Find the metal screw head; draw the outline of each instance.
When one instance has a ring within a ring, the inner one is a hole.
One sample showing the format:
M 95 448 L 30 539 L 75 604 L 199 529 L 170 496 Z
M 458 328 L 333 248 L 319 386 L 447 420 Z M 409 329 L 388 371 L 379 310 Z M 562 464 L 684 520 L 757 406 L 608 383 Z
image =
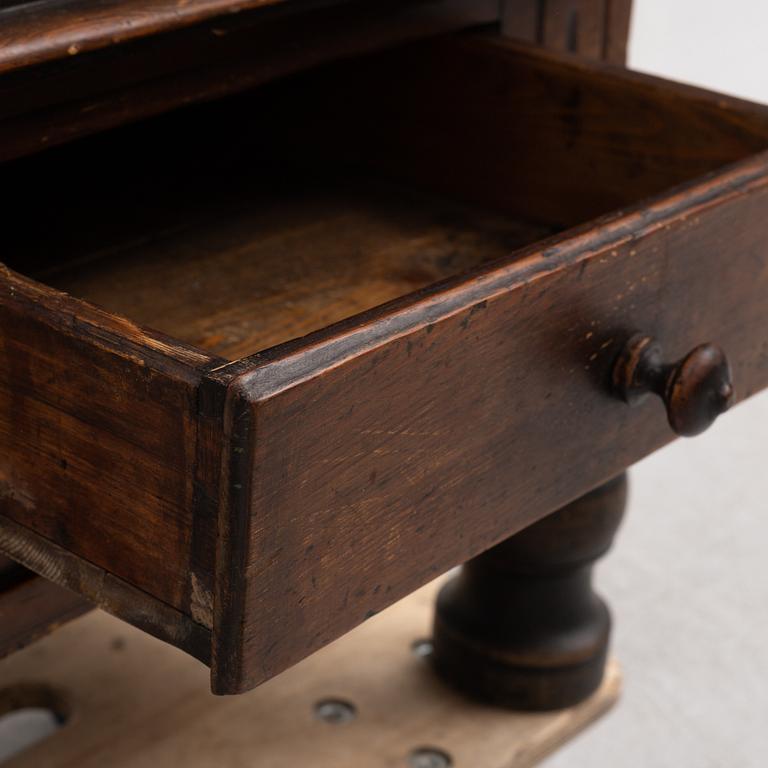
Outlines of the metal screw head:
M 413 750 L 409 755 L 407 762 L 408 768 L 450 768 L 453 764 L 451 756 L 442 750 L 434 747 L 421 747 Z
M 355 719 L 357 713 L 356 708 L 351 702 L 339 699 L 325 699 L 317 702 L 314 707 L 314 713 L 316 718 L 324 722 L 335 724 L 341 724 L 349 722 Z
M 433 652 L 433 644 L 431 639 L 423 638 L 414 641 L 411 646 L 411 650 L 414 655 L 419 658 L 428 658 Z

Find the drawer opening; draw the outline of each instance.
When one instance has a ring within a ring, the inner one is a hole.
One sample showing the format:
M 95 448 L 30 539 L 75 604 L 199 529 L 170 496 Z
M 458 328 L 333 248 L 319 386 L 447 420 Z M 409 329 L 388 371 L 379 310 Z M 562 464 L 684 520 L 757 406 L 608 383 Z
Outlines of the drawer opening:
M 514 259 L 527 246 L 607 213 L 622 209 L 768 147 L 768 117 L 762 108 L 654 79 L 486 38 L 461 36 L 339 62 L 269 84 L 244 95 L 186 109 L 6 165 L 6 187 L 17 191 L 6 207 L 7 265 L 48 284 L 221 357 L 234 360 L 304 335 L 371 308 L 496 261 Z

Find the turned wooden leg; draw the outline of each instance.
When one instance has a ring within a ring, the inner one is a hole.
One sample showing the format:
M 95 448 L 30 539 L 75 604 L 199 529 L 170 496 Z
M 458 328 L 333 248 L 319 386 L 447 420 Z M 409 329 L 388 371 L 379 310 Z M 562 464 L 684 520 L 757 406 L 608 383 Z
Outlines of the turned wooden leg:
M 524 710 L 547 710 L 568 707 L 583 700 L 599 687 L 605 666 L 610 629 L 610 615 L 604 602 L 592 591 L 592 564 L 609 548 L 624 512 L 627 482 L 624 474 L 577 500 L 465 564 L 458 575 L 445 585 L 438 596 L 435 618 L 433 660 L 440 675 L 459 689 L 483 701 Z

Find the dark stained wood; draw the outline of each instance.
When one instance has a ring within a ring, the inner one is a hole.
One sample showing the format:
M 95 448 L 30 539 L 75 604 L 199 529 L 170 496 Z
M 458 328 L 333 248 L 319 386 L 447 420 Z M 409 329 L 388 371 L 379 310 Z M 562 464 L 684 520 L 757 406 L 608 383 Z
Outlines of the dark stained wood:
M 676 434 L 683 436 L 695 436 L 709 428 L 732 404 L 734 393 L 731 369 L 723 350 L 716 345 L 707 343 L 699 345 L 676 363 L 665 363 L 662 346 L 651 337 L 636 333 L 626 344 L 613 366 L 612 381 L 616 393 L 630 405 L 638 405 L 651 393 L 657 394 L 665 404 L 669 424 Z
M 501 32 L 506 36 L 533 43 L 539 43 L 542 23 L 541 4 L 540 0 L 501 0 Z
M 142 630 L 183 650 L 207 664 L 210 663 L 211 631 L 202 621 L 200 595 L 197 604 L 183 612 L 143 592 L 113 573 L 94 565 L 71 551 L 55 544 L 5 517 L 0 516 L 0 549 L 7 552 L 34 572 L 79 595 L 103 609 L 131 623 Z M 139 558 L 149 562 L 152 558 L 152 553 L 140 553 Z M 121 567 L 117 561 L 115 571 Z
M 0 578 L 4 579 L 6 574 L 14 572 L 17 570 L 18 566 L 12 559 L 0 555 Z
M 0 657 L 19 649 L 45 635 L 67 621 L 89 610 L 91 606 L 79 596 L 40 577 L 7 557 L 0 555 Z
M 594 562 L 608 550 L 623 516 L 627 493 L 626 475 L 622 474 L 470 561 L 442 589 L 437 600 L 433 634 L 434 651 L 431 658 L 439 674 L 451 684 L 483 702 L 518 709 L 536 711 L 559 709 L 576 705 L 594 693 L 602 682 L 607 656 L 611 622 L 607 605 L 593 592 L 591 575 Z
M 576 430 L 568 453 L 562 430 L 603 413 L 611 473 L 619 472 L 637 455 L 669 440 L 664 425 L 617 412 L 605 379 L 630 325 L 642 319 L 678 337 L 658 308 L 666 294 L 678 296 L 675 306 L 700 305 L 698 291 L 716 290 L 704 272 L 688 303 L 685 268 L 666 265 L 665 248 L 680 249 L 688 270 L 697 270 L 698 251 L 709 253 L 714 274 L 739 253 L 761 247 L 754 228 L 742 220 L 739 231 L 753 229 L 751 243 L 722 242 L 738 207 L 745 217 L 762 190 L 765 158 L 666 200 L 572 237 L 569 247 L 553 246 L 529 254 L 532 273 L 519 262 L 510 265 L 507 279 L 469 280 L 448 297 L 448 289 L 395 316 L 396 307 L 317 339 L 310 357 L 305 343 L 254 359 L 254 370 L 231 387 L 232 440 L 239 439 L 230 492 L 232 549 L 221 561 L 235 583 L 219 582 L 230 597 L 243 589 L 242 615 L 231 599 L 217 626 L 233 650 L 221 662 L 240 675 L 251 658 L 265 677 L 281 669 L 294 649 L 264 628 L 315 624 L 318 645 L 345 629 L 335 622 L 357 610 L 359 620 L 415 586 L 415 560 L 426 574 L 448 567 L 491 544 L 479 521 L 486 519 L 488 536 L 497 536 L 492 520 L 523 526 L 497 510 L 501 498 L 541 500 L 557 493 L 543 456 L 552 449 L 569 469 L 567 483 L 589 482 L 587 468 L 600 466 L 594 454 L 584 458 Z M 419 51 L 404 60 L 415 94 L 395 111 L 381 80 L 363 66 L 353 73 L 380 86 L 381 109 L 372 111 L 365 136 L 379 167 L 514 211 L 522 206 L 529 215 L 548 213 L 567 223 L 628 202 L 630 193 L 658 191 L 766 144 L 765 111 L 640 76 L 628 75 L 487 43 L 462 59 L 457 45 L 423 65 Z M 684 336 L 712 325 L 707 335 L 722 335 L 725 324 L 697 312 L 695 324 L 681 320 Z M 529 113 L 542 120 L 530 134 L 544 151 L 538 156 L 517 131 Z M 492 349 L 506 360 L 520 358 L 513 371 L 499 364 L 499 384 L 489 383 Z M 546 106 L 559 87 L 572 112 L 547 114 Z M 297 547 L 291 573 L 277 567 L 276 553 Z M 332 579 L 327 554 L 331 546 L 342 552 L 338 580 Z M 368 530 L 387 531 L 387 544 L 367 538 L 355 521 L 362 519 Z M 548 400 L 567 403 L 568 417 L 552 418 Z M 255 446 L 249 442 L 248 419 L 258 420 L 260 437 Z M 618 446 L 616 420 L 629 427 L 627 445 Z M 551 63 L 564 79 L 556 83 L 542 76 Z M 690 140 L 697 123 L 714 142 Z M 541 64 L 529 78 L 522 63 L 528 56 Z M 489 319 L 490 296 L 499 301 L 500 319 Z M 409 570 L 382 570 L 382 563 L 408 562 Z M 566 173 L 556 173 L 569 153 L 578 158 Z M 744 191 L 741 205 L 730 202 L 734 183 Z M 525 449 L 515 448 L 513 434 L 529 435 Z M 622 132 L 610 128 L 611 116 L 627 121 Z M 560 272 L 555 290 L 537 286 Z M 751 345 L 746 368 L 761 367 Z M 405 127 L 400 134 L 386 114 L 396 114 Z M 475 383 L 463 371 L 490 371 Z M 392 72 L 393 56 L 385 56 L 381 72 Z M 462 509 L 471 509 L 472 528 L 465 528 Z M 746 304 L 759 313 L 759 291 Z M 457 341 L 472 326 L 471 345 Z M 586 354 L 574 352 L 575 339 L 582 339 Z M 232 686 L 252 684 L 253 678 L 227 681 Z M 577 276 L 582 268 L 591 278 L 579 286 Z M 522 156 L 498 149 L 523 146 Z M 504 332 L 507 326 L 526 329 L 520 335 Z M 272 601 L 276 589 L 287 597 L 279 604 Z M 328 484 L 328 466 L 334 467 L 334 484 Z M 300 646 L 299 654 L 310 652 L 312 641 Z M 752 332 L 765 320 L 754 315 Z M 248 632 L 248 617 L 261 631 Z M 450 82 L 450 96 L 437 86 Z M 504 312 L 502 294 L 513 304 Z M 457 369 L 461 384 L 449 377 Z
M 61 59 L 70 59 L 92 51 L 118 46 L 133 40 L 170 32 L 207 22 L 209 33 L 226 32 L 232 25 L 248 23 L 266 17 L 261 11 L 277 8 L 289 14 L 310 10 L 321 3 L 304 0 L 190 0 L 181 3 L 175 0 L 42 0 L 34 3 L 26 2 L 14 3 L 5 9 L 0 2 L 0 74 Z M 424 5 L 427 13 L 437 16 L 441 13 L 437 0 L 418 0 L 410 5 Z M 390 3 L 390 15 L 397 10 L 398 3 Z M 486 12 L 483 20 L 494 20 L 493 15 L 489 18 Z M 344 4 L 344 0 L 335 0 L 337 5 Z
M 160 601 L 185 612 L 192 612 L 189 552 L 192 527 L 196 436 L 197 385 L 205 369 L 217 360 L 21 277 L 4 267 L 0 271 L 0 322 L 4 331 L 0 348 L 0 510 L 7 521 L 15 521 L 19 530 L 8 531 L 0 548 L 21 561 L 14 551 L 16 539 L 24 544 L 26 531 L 47 538 L 97 568 L 113 573 L 151 601 Z M 208 572 L 212 570 L 214 531 L 210 531 Z M 55 571 L 50 577 L 59 582 L 64 575 Z
M 24 164 L 8 179 L 15 188 L 31 187 L 35 198 L 50 215 L 38 236 L 30 236 L 23 196 L 5 231 L 16 265 L 53 285 L 231 360 L 299 336 L 510 251 L 548 234 L 655 193 L 764 147 L 763 110 L 684 87 L 660 86 L 657 80 L 602 70 L 570 59 L 475 42 L 425 45 L 360 62 L 350 76 L 347 66 L 329 67 L 317 76 L 296 79 L 266 93 L 180 114 L 160 122 L 155 132 L 125 131 L 95 147 L 93 140 L 67 151 Z M 501 217 L 458 207 L 395 187 L 339 180 L 349 172 L 337 162 L 344 152 L 351 166 L 369 165 L 454 197 L 468 197 L 503 211 Z M 49 172 L 72 181 L 67 198 L 43 183 Z M 31 267 L 63 243 L 77 255 Z M 174 141 L 193 122 L 207 140 Z M 139 195 L 147 205 L 128 219 L 121 212 Z M 82 165 L 101 168 L 78 183 Z M 334 168 L 311 159 L 326 154 Z M 317 131 L 310 137 L 302 129 L 309 121 Z M 153 189 L 146 189 L 146 174 L 154 174 Z M 496 95 L 502 86 L 507 96 L 502 104 Z M 177 153 L 179 159 L 168 165 L 166 155 Z M 243 170 L 259 167 L 256 178 Z M 515 70 L 514 79 L 497 74 Z M 233 157 L 221 159 L 231 145 Z
M 483 263 L 498 258 L 550 234 L 553 230 L 411 194 L 407 189 L 356 184 L 336 192 L 324 188 L 299 197 L 257 196 L 246 207 L 236 202 L 176 230 L 165 233 L 150 241 L 130 241 L 119 251 L 98 252 L 93 260 L 56 266 L 42 276 L 49 284 L 227 359 L 237 359 L 319 329 Z M 185 206 L 184 189 L 176 202 Z
M 132 39 L 169 31 L 226 15 L 282 4 L 287 0 L 187 0 L 183 2 L 172 0 L 44 0 L 34 3 L 16 3 L 0 11 L 0 73 L 57 59 L 72 57 L 93 50 L 117 45 Z
M 605 33 L 603 44 L 603 59 L 611 63 L 621 65 L 625 64 L 627 57 L 627 51 L 631 25 L 632 6 L 633 0 L 606 0 Z
M 541 27 L 542 34 L 540 42 L 547 47 L 596 59 L 603 58 L 606 4 L 605 0 L 544 0 L 544 16 Z
M 481 44 L 475 39 L 440 41 L 380 55 L 338 77 L 334 88 L 308 88 L 305 98 L 316 106 L 315 129 L 332 136 L 341 134 L 340 145 L 376 171 L 417 184 L 442 194 L 520 217 L 563 227 L 577 225 L 594 217 L 623 207 L 766 148 L 766 108 L 722 95 L 588 62 L 576 57 L 543 52 L 490 39 Z M 355 103 L 356 111 L 340 123 L 334 117 L 349 103 Z M 364 146 L 355 146 L 355 137 L 362 137 Z
M 6 569 L 0 578 L 0 658 L 20 649 L 50 633 L 63 624 L 89 611 L 92 606 L 80 596 L 46 580 L 21 567 L 14 564 L 11 574 Z
M 117 45 L 83 55 L 70 56 L 45 64 L 11 71 L 0 77 L 0 161 L 27 155 L 80 137 L 200 101 L 234 93 L 319 63 L 446 32 L 497 22 L 498 0 L 418 0 L 411 2 L 380 0 L 335 3 L 267 0 L 260 2 L 225 3 L 231 8 L 256 6 L 250 13 L 227 13 L 207 22 L 186 28 L 157 37 L 142 37 L 122 43 L 133 35 L 123 18 Z M 53 47 L 40 37 L 33 37 L 45 55 L 61 54 L 62 46 L 91 46 L 73 40 L 81 33 L 88 36 L 93 25 L 114 25 L 120 2 L 105 0 L 98 4 L 110 6 L 103 17 L 92 11 L 90 0 L 54 4 L 74 11 L 76 18 L 71 29 L 54 18 L 46 20 L 52 31 Z M 179 4 L 157 0 L 128 0 L 127 5 L 162 6 L 162 14 L 151 13 L 135 28 L 142 34 L 178 26 L 169 22 L 166 11 Z M 18 30 L 7 28 L 5 33 L 14 37 L 14 45 L 4 49 L 8 66 L 25 63 L 24 53 L 37 51 Z M 224 7 L 224 3 L 201 1 L 183 4 L 192 12 Z M 41 20 L 31 7 L 21 23 L 26 24 L 32 15 L 36 20 L 28 34 L 39 35 Z M 259 7 L 275 2 L 285 13 Z M 98 38 L 99 44 L 114 41 L 109 35 Z M 309 10 L 297 16 L 292 12 L 309 6 Z M 88 10 L 81 24 L 76 19 Z
M 0 275 L 0 359 L 1 551 L 210 663 L 214 690 L 237 693 L 266 680 L 445 570 L 478 554 L 617 474 L 672 438 L 657 402 L 631 410 L 611 392 L 610 374 L 619 350 L 637 328 L 659 339 L 674 360 L 707 338 L 727 351 L 740 398 L 768 385 L 768 359 L 758 343 L 768 322 L 768 248 L 763 235 L 768 196 L 768 109 L 587 62 L 475 37 L 425 43 L 345 63 L 330 64 L 219 104 L 205 105 L 6 166 L 5 181 L 18 192 L 3 212 L 11 265 L 130 315 L 126 320 L 5 268 Z M 210 348 L 207 353 L 161 333 L 167 330 Z M 343 316 L 393 297 L 390 303 L 343 320 Z M 33 201 L 38 226 L 26 225 Z
M 502 33 L 507 36 L 541 45 L 554 50 L 570 52 L 588 58 L 601 59 L 617 64 L 625 64 L 631 16 L 632 0 L 506 0 L 502 4 Z

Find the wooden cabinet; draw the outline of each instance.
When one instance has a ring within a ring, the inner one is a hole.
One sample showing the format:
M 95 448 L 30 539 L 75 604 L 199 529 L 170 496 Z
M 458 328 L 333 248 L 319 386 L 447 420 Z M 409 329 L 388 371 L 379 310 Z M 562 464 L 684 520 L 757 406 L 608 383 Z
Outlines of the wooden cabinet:
M 242 692 L 275 675 L 418 587 L 576 498 L 673 439 L 662 405 L 651 400 L 630 409 L 612 389 L 612 368 L 626 342 L 637 332 L 654 336 L 674 360 L 704 341 L 727 351 L 739 400 L 768 385 L 768 247 L 763 232 L 768 209 L 768 108 L 502 39 L 492 29 L 440 36 L 350 56 L 276 78 L 251 90 L 149 119 L 142 97 L 131 102 L 144 120 L 105 132 L 32 155 L 25 134 L 3 172 L 14 197 L 4 208 L 5 256 L 0 282 L 0 549 L 38 573 L 210 664 L 216 693 Z M 98 124 L 85 116 L 74 134 L 91 133 Z

